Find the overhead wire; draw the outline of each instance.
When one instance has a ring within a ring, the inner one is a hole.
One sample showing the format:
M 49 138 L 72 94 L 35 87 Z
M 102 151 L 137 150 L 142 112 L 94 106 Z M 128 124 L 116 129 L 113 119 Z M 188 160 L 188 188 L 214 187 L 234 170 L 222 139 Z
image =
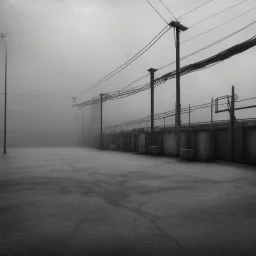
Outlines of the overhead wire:
M 149 74 L 147 74 L 145 75 L 141 77 L 140 77 L 127 85 L 127 86 L 124 87 L 117 91 L 121 92 L 126 89 L 130 87 L 137 82 L 138 82 L 144 79 L 149 76 L 151 75 Z
M 118 73 L 120 72 L 136 60 L 147 51 L 164 35 L 172 28 L 170 26 L 163 34 L 158 37 L 154 43 L 153 43 L 146 49 L 140 54 L 137 56 L 127 64 L 115 73 L 110 76 L 104 80 L 101 82 L 103 82 L 109 79 L 114 76 Z
M 149 49 L 154 45 L 149 46 L 168 26 L 166 26 L 153 40 L 133 57 L 125 63 L 116 69 L 100 80 L 89 88 L 83 92 L 78 95 L 77 98 L 81 97 L 83 94 L 88 92 L 94 88 L 95 86 L 100 85 L 97 83 L 101 83 L 109 79 L 121 71 L 133 62 Z M 198 35 L 194 37 L 182 42 L 183 43 L 187 42 L 191 40 L 209 32 L 243 15 L 255 9 L 256 7 L 254 7 L 246 12 L 227 21 L 217 26 Z M 236 6 L 237 5 L 242 3 L 246 1 L 247 0 L 244 0 L 217 13 L 208 17 L 205 19 L 192 25 L 193 26 L 195 26 L 210 18 L 215 16 L 223 12 Z M 180 16 L 178 17 L 184 16 L 189 13 L 196 10 L 209 3 L 214 0 L 211 0 L 201 5 L 196 8 L 192 9 L 191 11 Z M 139 78 L 125 87 L 129 87 L 135 83 L 135 82 L 148 76 L 148 75 Z M 157 42 L 163 35 L 163 34 L 153 43 L 153 44 Z M 174 62 L 171 63 L 166 65 L 167 66 L 176 63 Z M 143 51 L 148 45 L 149 47 L 149 48 Z M 170 29 L 170 27 L 168 30 L 164 32 L 164 34 Z M 125 89 L 126 88 L 122 88 L 121 91 Z M 164 68 L 163 66 L 161 69 Z M 117 69 L 122 68 L 119 70 Z M 136 55 L 140 54 L 139 55 L 139 56 Z
M 165 23 L 167 23 L 169 25 L 168 21 L 159 13 L 155 7 L 151 4 L 149 0 L 147 0 L 148 3 L 155 11 L 162 19 L 163 21 L 164 19 Z
M 247 11 L 239 15 L 234 17 L 234 18 L 228 20 L 212 28 L 201 33 L 186 40 L 180 43 L 183 44 L 196 38 L 207 33 L 228 23 L 244 15 L 256 9 L 256 6 Z
M 248 0 L 243 0 L 229 7 L 211 15 L 197 22 L 192 25 L 189 26 L 189 28 L 191 28 L 202 23 L 203 22 L 220 14 L 226 12 L 226 11 L 231 9 L 241 4 L 246 2 Z
M 8 93 L 8 95 L 19 96 L 27 96 L 42 97 L 48 97 L 61 98 L 70 99 L 73 97 L 69 96 L 61 96 L 53 95 L 41 94 L 37 94 L 21 93 Z M 0 93 L 0 95 L 4 95 L 6 93 Z
M 248 101 L 249 100 L 256 99 L 256 97 L 250 97 L 252 98 L 248 98 L 240 100 L 236 100 L 235 102 L 239 102 Z
M 200 8 L 210 3 L 211 2 L 215 1 L 214 0 L 210 0 L 208 1 L 205 3 L 204 3 L 197 7 L 177 17 L 177 19 L 178 19 L 183 17 Z
M 185 56 L 181 57 L 180 61 L 181 60 L 182 61 L 196 54 L 212 47 L 220 43 L 237 34 L 241 32 L 251 26 L 255 24 L 256 22 L 255 20 L 244 27 L 224 37 L 200 49 Z M 176 61 L 174 61 L 170 63 L 159 68 L 157 69 L 160 70 L 161 70 L 167 67 L 176 63 Z
M 121 71 L 128 66 L 143 54 L 155 44 L 170 28 L 169 25 L 167 25 L 145 46 L 131 58 L 121 65 L 105 76 L 97 82 L 92 85 L 84 91 L 78 94 L 77 98 L 81 97 L 83 94 L 87 93 L 94 88 L 112 77 Z
M 245 29 L 249 26 L 255 23 L 255 21 L 247 26 L 219 40 L 199 50 L 181 58 L 181 61 L 196 54 L 213 46 L 221 42 L 238 33 Z M 248 0 L 244 0 L 240 2 L 225 9 L 198 22 L 192 25 L 193 26 L 195 26 L 206 20 L 226 11 L 238 5 L 243 3 Z M 141 77 L 133 82 L 127 86 L 121 89 L 122 90 L 126 88 L 127 87 L 129 87 L 135 83 L 136 82 L 141 80 L 139 79 L 143 79 L 148 76 L 150 75 L 148 74 L 146 75 Z M 159 68 L 158 70 L 160 70 L 166 68 L 166 67 L 176 63 L 176 61 L 174 61 L 172 62 Z M 204 32 L 203 34 L 207 33 L 214 29 L 223 25 L 227 23 L 227 22 L 224 23 L 219 25 L 215 27 L 210 30 Z M 239 17 L 242 15 L 246 14 L 248 11 L 236 17 L 235 18 Z M 186 41 L 189 41 L 193 39 L 190 39 Z M 256 8 L 256 7 L 252 9 L 250 11 Z M 231 21 L 230 19 L 228 22 Z M 196 38 L 195 36 L 194 38 Z
M 163 1 L 164 0 L 159 0 L 159 1 L 164 7 L 172 16 L 177 22 L 177 19 L 167 6 Z
M 192 64 L 187 65 L 181 68 L 181 73 L 180 71 L 181 76 L 190 73 L 194 72 L 211 67 L 233 56 L 243 52 L 255 46 L 256 42 L 255 35 L 253 37 L 241 43 L 227 49 L 221 52 L 203 60 Z M 150 82 L 135 89 L 130 89 L 126 91 L 119 93 L 118 91 L 106 94 L 105 100 L 110 100 L 127 97 L 140 92 L 146 90 L 150 88 Z M 176 70 L 174 70 L 154 80 L 155 87 L 159 86 L 161 83 L 165 83 L 167 80 L 175 78 L 176 74 Z M 73 105 L 74 106 L 80 106 L 84 107 L 84 106 L 96 103 L 96 101 L 89 101 Z
M 76 98 L 78 98 L 92 90 L 94 87 L 104 82 L 114 76 L 115 75 L 111 75 L 114 73 L 116 74 L 123 70 L 123 69 L 129 65 L 125 66 L 129 61 L 133 61 L 130 64 L 134 61 L 131 60 L 134 58 L 140 53 L 156 39 L 169 25 L 168 23 L 161 15 L 153 6 L 149 1 L 150 0 L 147 0 L 148 2 L 152 7 L 161 17 L 167 24 L 167 25 L 164 29 L 159 32 L 157 36 L 156 36 L 143 48 L 136 54 L 130 59 L 126 62 L 111 72 L 95 83 L 89 87 L 89 88 L 82 92 L 77 95 Z M 211 2 L 215 0 L 211 0 L 197 7 L 182 15 L 177 18 L 179 18 L 184 16 L 194 11 Z M 119 72 L 115 73 L 115 72 L 119 70 L 121 68 L 122 68 Z M 144 51 L 140 56 L 144 53 L 146 52 Z M 123 68 L 121 67 L 126 66 Z M 163 1 L 162 2 L 164 5 Z M 135 61 L 137 58 L 134 60 Z M 149 48 L 151 48 L 150 46 Z

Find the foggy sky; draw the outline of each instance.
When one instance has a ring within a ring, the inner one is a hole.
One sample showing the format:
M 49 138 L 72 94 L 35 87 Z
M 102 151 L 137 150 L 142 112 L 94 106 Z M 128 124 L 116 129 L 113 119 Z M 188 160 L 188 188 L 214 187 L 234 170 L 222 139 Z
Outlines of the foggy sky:
M 77 95 L 131 57 L 151 40 L 166 24 L 144 0 L 0 0 L 0 31 L 13 33 L 8 38 L 8 93 L 48 94 L 48 97 L 23 96 L 9 96 L 8 107 L 8 126 L 11 145 L 23 145 L 74 144 L 78 142 L 77 129 L 81 129 L 81 113 L 72 107 L 72 100 L 63 97 Z M 206 103 L 213 97 L 229 94 L 232 85 L 236 85 L 236 92 L 240 98 L 256 96 L 255 84 L 256 80 L 255 64 L 256 58 L 256 48 L 243 53 L 206 70 L 181 77 L 181 106 Z M 149 67 L 157 68 L 175 60 L 175 49 L 172 29 L 145 54 L 126 69 L 77 101 L 90 99 L 100 93 L 120 89 L 135 79 L 146 74 Z M 104 125 L 114 124 L 143 117 L 149 114 L 150 106 L 150 93 L 146 92 L 121 100 L 104 103 Z M 181 56 L 186 55 L 243 27 L 254 20 L 256 10 L 202 36 L 181 45 Z M 225 21 L 255 6 L 255 0 L 248 1 L 181 34 L 181 42 Z M 252 37 L 255 33 L 255 25 L 248 29 L 221 43 L 182 62 L 181 66 L 198 61 Z M 155 113 L 175 109 L 175 80 L 170 80 L 155 90 Z M 198 21 L 212 14 L 241 1 L 239 0 L 216 0 L 181 19 L 182 23 L 188 27 Z M 176 17 L 207 1 L 205 0 L 164 0 Z M 0 46 L 0 92 L 4 92 L 4 45 L 1 39 Z M 209 114 L 208 110 L 192 114 L 192 121 L 209 121 Z M 161 5 L 158 0 L 152 0 L 153 3 L 167 20 L 171 20 L 171 16 Z M 3 95 L 0 95 L 0 132 L 2 138 L 3 124 Z M 175 69 L 175 65 L 156 73 L 156 77 Z M 241 117 L 251 116 L 253 111 L 242 111 L 236 114 Z M 90 107 L 84 110 L 85 119 L 89 119 Z M 214 119 L 225 119 L 227 114 L 217 114 Z M 140 82 L 147 82 L 148 78 Z

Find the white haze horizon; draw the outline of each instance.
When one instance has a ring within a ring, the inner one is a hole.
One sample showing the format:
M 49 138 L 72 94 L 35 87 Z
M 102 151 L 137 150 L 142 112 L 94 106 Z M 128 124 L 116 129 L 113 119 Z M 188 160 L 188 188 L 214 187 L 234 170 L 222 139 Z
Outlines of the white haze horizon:
M 72 106 L 72 97 L 77 95 L 130 58 L 142 48 L 166 25 L 148 4 L 146 0 L 88 0 L 0 0 L 0 33 L 8 32 L 8 70 L 8 146 L 72 146 L 81 144 L 81 112 Z M 234 85 L 239 98 L 256 96 L 255 84 L 256 80 L 255 64 L 256 58 L 256 48 L 252 49 L 208 69 L 181 77 L 181 106 L 209 103 L 215 97 L 230 94 L 232 85 Z M 103 93 L 120 89 L 139 77 L 145 75 L 149 68 L 158 68 L 175 60 L 175 49 L 173 31 L 171 30 L 153 46 L 153 47 L 126 69 L 77 100 L 81 102 Z M 117 124 L 146 116 L 150 114 L 150 92 L 147 91 L 124 99 L 104 103 L 104 126 Z M 256 9 L 208 33 L 181 45 L 181 57 L 191 53 L 245 26 L 255 20 Z M 255 7 L 255 1 L 247 0 L 233 8 L 196 26 L 181 34 L 181 41 L 188 39 Z M 231 38 L 182 62 L 181 66 L 195 62 L 213 55 L 255 35 L 256 24 Z M 236 3 L 241 0 L 215 0 L 181 19 L 182 23 L 189 27 L 193 24 Z M 155 91 L 155 114 L 175 108 L 175 78 L 158 87 Z M 205 0 L 164 0 L 176 17 L 206 2 Z M 4 63 L 5 49 L 1 39 L 0 49 L 0 145 L 3 144 L 4 83 Z M 209 110 L 192 113 L 192 121 L 210 121 Z M 171 20 L 171 16 L 157 0 L 151 1 L 167 20 Z M 254 110 L 237 111 L 237 118 L 253 117 Z M 87 127 L 90 116 L 90 107 L 86 107 L 83 111 L 85 123 L 83 127 Z M 174 65 L 156 73 L 156 77 L 175 69 Z M 228 119 L 228 113 L 214 115 L 214 119 Z M 148 82 L 148 77 L 136 85 Z M 185 123 L 187 117 L 182 117 Z M 175 121 L 171 118 L 168 122 Z

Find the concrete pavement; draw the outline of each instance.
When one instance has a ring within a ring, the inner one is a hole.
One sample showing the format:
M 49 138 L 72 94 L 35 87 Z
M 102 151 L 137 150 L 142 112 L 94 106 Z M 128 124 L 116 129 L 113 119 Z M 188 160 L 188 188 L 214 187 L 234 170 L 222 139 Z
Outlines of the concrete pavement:
M 116 152 L 109 152 L 75 148 L 24 148 L 20 149 L 10 149 L 8 155 L 0 158 L 0 236 L 0 256 L 14 255 L 129 255 L 256 255 L 256 172 L 254 168 L 234 166 L 216 163 L 195 163 L 181 162 L 173 158 L 152 157 Z

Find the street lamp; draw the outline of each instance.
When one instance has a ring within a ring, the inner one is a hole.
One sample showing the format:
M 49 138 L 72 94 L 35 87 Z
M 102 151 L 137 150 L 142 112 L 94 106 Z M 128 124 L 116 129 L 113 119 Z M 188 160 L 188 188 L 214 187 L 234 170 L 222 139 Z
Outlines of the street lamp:
M 6 140 L 7 124 L 7 46 L 6 41 L 8 38 L 4 35 L 6 34 L 1 34 L 1 36 L 4 42 L 5 46 L 5 100 L 4 117 L 4 151 L 3 153 L 5 156 L 6 152 Z

